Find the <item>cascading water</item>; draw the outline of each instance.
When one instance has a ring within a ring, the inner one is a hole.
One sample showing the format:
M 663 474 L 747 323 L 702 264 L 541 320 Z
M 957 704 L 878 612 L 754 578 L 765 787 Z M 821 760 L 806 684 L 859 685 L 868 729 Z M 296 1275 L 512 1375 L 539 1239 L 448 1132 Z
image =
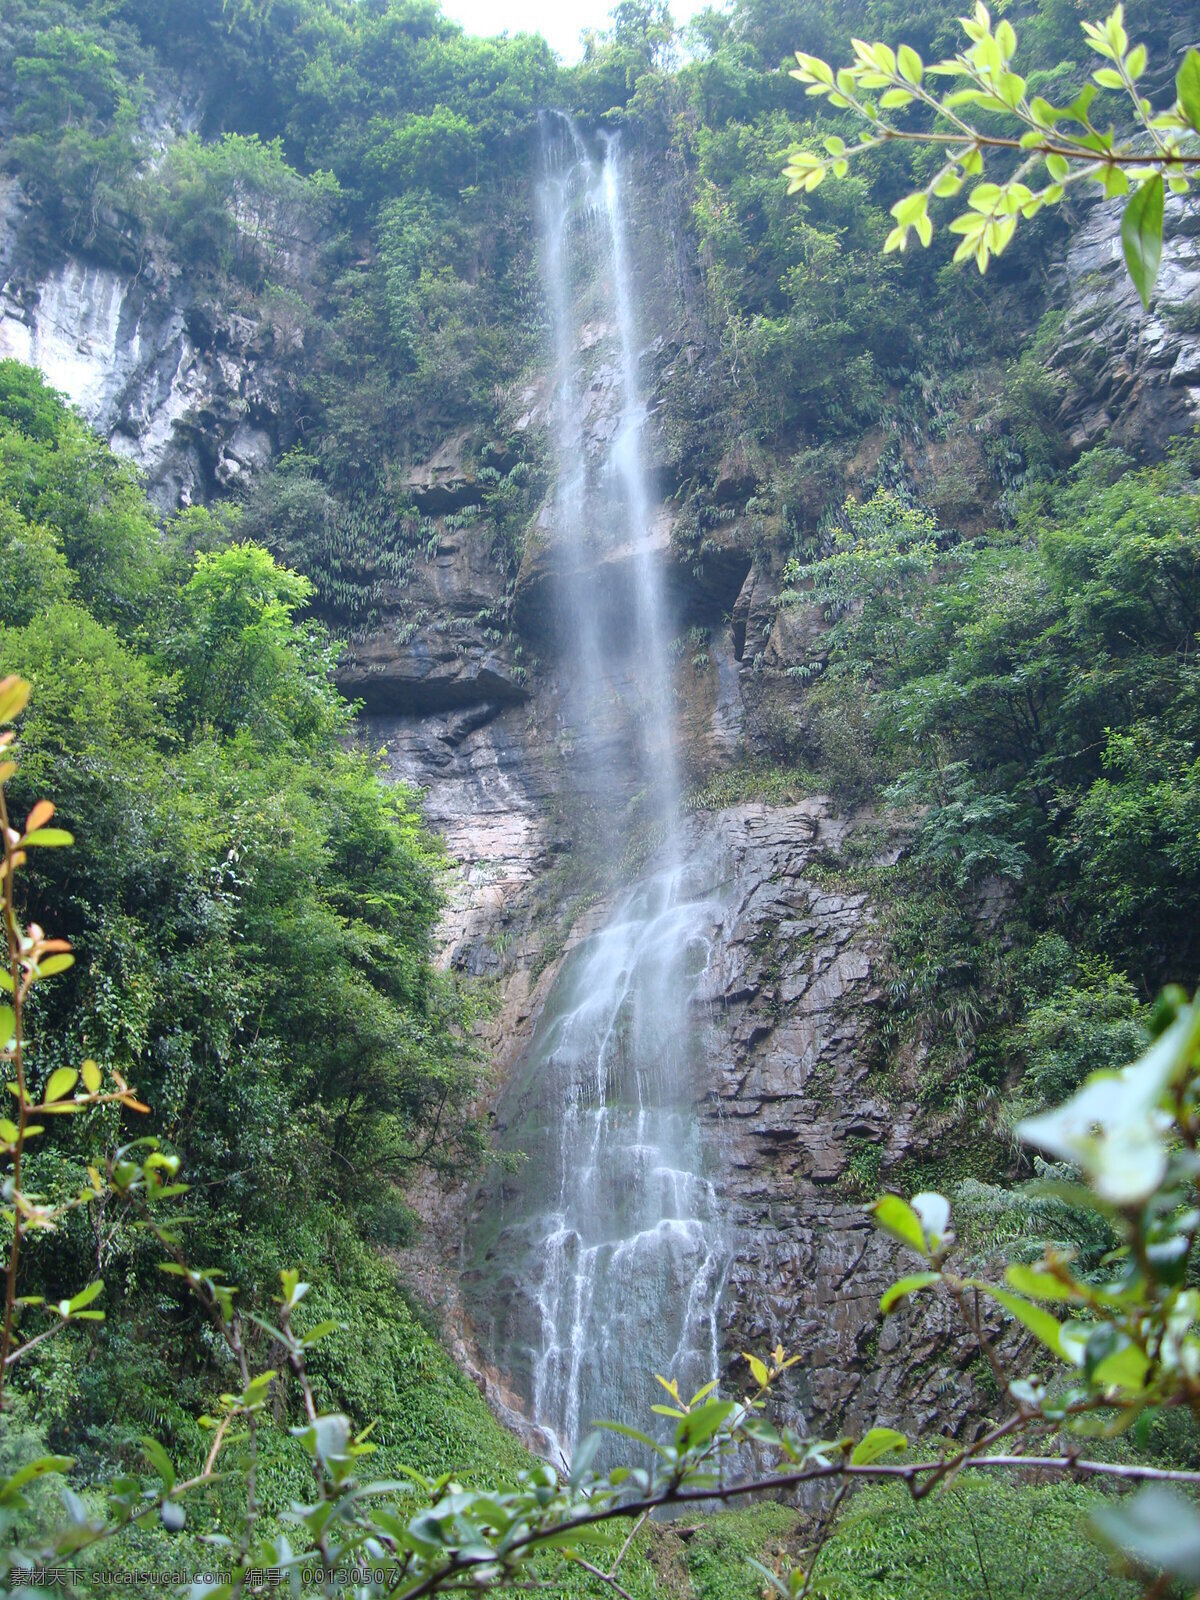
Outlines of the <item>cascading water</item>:
M 492 1191 L 475 1233 L 473 1263 L 464 1276 L 476 1323 L 497 1365 L 523 1395 L 532 1418 L 566 1454 L 596 1419 L 647 1422 L 659 1372 L 694 1390 L 718 1374 L 718 1307 L 727 1255 L 701 1118 L 705 978 L 722 918 L 718 864 L 684 860 L 678 834 L 678 784 L 670 662 L 671 625 L 642 442 L 646 411 L 639 390 L 634 278 L 625 230 L 626 185 L 618 140 L 607 140 L 595 158 L 572 122 L 556 115 L 543 120 L 542 255 L 557 358 L 553 422 L 559 471 L 549 522 L 559 564 L 567 722 L 578 736 L 573 781 L 596 815 L 610 819 L 609 852 L 621 850 L 620 819 L 634 811 L 655 848 L 653 869 L 620 899 L 607 922 L 573 949 L 557 975 L 532 1042 L 499 1108 L 500 1143 L 524 1159 Z

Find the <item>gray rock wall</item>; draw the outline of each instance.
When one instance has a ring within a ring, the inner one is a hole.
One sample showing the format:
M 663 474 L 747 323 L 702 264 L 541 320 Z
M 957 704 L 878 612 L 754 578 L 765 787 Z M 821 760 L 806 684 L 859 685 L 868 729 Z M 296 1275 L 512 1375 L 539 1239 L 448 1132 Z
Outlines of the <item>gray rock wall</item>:
M 194 285 L 160 274 L 149 261 L 137 274 L 74 253 L 46 252 L 15 180 L 0 177 L 0 354 L 37 366 L 120 456 L 130 460 L 144 473 L 152 499 L 164 510 L 211 500 L 266 464 L 291 433 L 286 374 L 269 332 L 253 318 L 202 303 Z

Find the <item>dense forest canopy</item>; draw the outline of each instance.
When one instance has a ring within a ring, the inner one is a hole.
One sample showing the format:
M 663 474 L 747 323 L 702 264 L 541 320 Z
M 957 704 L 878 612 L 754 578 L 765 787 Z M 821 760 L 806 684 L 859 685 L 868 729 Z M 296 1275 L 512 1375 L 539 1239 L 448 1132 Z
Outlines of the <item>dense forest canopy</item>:
M 279 451 L 270 465 L 203 506 L 156 508 L 138 477 L 31 368 L 0 360 L 0 667 L 32 686 L 8 793 L 14 817 L 50 796 L 76 844 L 31 861 L 19 913 L 72 941 L 76 966 L 29 1001 L 28 1069 L 37 1083 L 92 1057 L 136 1087 L 188 1182 L 187 1259 L 226 1273 L 264 1317 L 284 1266 L 313 1283 L 299 1325 L 339 1327 L 304 1357 L 308 1398 L 381 1446 L 373 1465 L 489 1482 L 530 1465 L 453 1363 L 387 1254 L 415 1236 L 414 1186 L 439 1173 L 462 1180 L 491 1161 L 478 1022 L 495 997 L 436 960 L 450 863 L 413 791 L 385 780 L 335 676 L 440 537 L 410 475 L 448 437 L 459 438 L 478 495 L 454 514 L 485 529 L 504 599 L 471 621 L 490 642 L 525 649 L 515 596 L 553 465 L 513 399 L 547 357 L 532 185 L 540 115 L 555 108 L 621 136 L 678 218 L 687 328 L 655 401 L 678 565 L 703 579 L 734 516 L 788 631 L 790 658 L 752 663 L 756 738 L 737 767 L 685 751 L 689 808 L 818 792 L 877 826 L 854 872 L 880 905 L 882 1001 L 870 1048 L 871 1093 L 909 1085 L 936 1136 L 888 1186 L 946 1191 L 978 1257 L 1001 1247 L 1026 1263 L 1061 1245 L 1089 1285 L 1123 1247 L 1120 1211 L 1028 1185 L 1047 1165 L 1013 1141 L 1013 1126 L 1137 1055 L 1195 986 L 1200 918 L 1200 465 L 1195 438 L 1080 439 L 1059 343 L 1065 289 L 1052 269 L 1087 210 L 1041 212 L 980 282 L 951 268 L 952 235 L 916 255 L 884 254 L 894 203 L 934 170 L 919 145 L 870 150 L 844 181 L 790 197 L 780 172 L 787 152 L 850 125 L 788 79 L 794 50 L 840 60 L 850 32 L 945 56 L 958 47 L 957 5 L 738 0 L 675 31 L 665 7 L 624 0 L 569 70 L 538 36 L 470 37 L 427 0 L 8 0 L 0 17 L 0 164 L 18 186 L 33 250 L 49 264 L 67 252 L 181 293 L 195 337 L 242 316 L 280 377 Z M 162 1241 L 116 1204 L 75 1210 L 25 1253 L 21 1290 L 54 1302 L 103 1275 L 105 1322 L 77 1321 L 15 1368 L 6 1393 L 0 1469 L 42 1448 L 71 1454 L 86 1495 L 118 1469 L 143 1474 L 142 1436 L 162 1440 L 184 1476 L 201 1471 L 212 1437 L 199 1421 L 230 1376 L 207 1307 L 157 1270 Z M 900 1484 L 865 1490 L 826 1547 L 817 1595 L 1051 1594 L 1065 1563 L 1094 1594 L 1132 1595 L 1081 1531 L 1091 1490 L 982 1482 L 906 1511 Z M 752 1600 L 804 1543 L 792 1510 L 766 1503 L 680 1537 L 648 1523 L 622 1571 L 620 1594 Z M 260 1415 L 257 1502 L 274 1539 L 327 1464 L 292 1393 Z M 1089 69 L 1073 0 L 1019 0 L 1008 8 L 1033 90 L 1064 97 Z M 106 1103 L 56 1125 L 26 1163 L 31 1191 L 85 1185 L 96 1148 L 143 1132 L 126 1106 Z M 207 1560 L 197 1535 L 235 1525 L 237 1492 L 222 1482 L 183 1534 L 169 1515 L 124 1530 L 128 1558 Z M 1111 1459 L 1194 1471 L 1200 1451 L 1186 1407 L 1149 1408 Z M 1129 16 L 1158 88 L 1170 80 L 1195 18 L 1172 4 Z M 877 1188 L 879 1157 L 864 1141 L 841 1194 L 863 1204 Z M 14 1538 L 57 1514 L 37 1495 L 5 1516 Z M 554 1593 L 602 1592 L 604 1575 L 577 1566 Z M 267 1364 L 270 1330 L 246 1323 L 250 1358 Z M 1159 307 L 1177 329 L 1198 327 L 1191 304 Z M 707 671 L 703 628 L 679 653 Z M 520 1493 L 554 1500 L 537 1467 Z M 1021 1560 L 986 1558 L 1021 1537 Z

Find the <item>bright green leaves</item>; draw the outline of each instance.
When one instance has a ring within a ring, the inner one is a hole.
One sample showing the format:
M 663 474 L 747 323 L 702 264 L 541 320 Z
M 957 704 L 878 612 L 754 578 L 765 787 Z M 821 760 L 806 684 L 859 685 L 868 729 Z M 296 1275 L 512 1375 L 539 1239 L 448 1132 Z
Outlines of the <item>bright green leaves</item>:
M 69 1299 L 59 1301 L 57 1305 L 58 1314 L 64 1321 L 77 1320 L 104 1320 L 105 1313 L 99 1309 L 88 1309 L 104 1290 L 103 1280 L 94 1280 L 84 1289 Z
M 909 45 L 901 44 L 897 53 L 897 62 L 900 73 L 908 82 L 917 87 L 921 84 L 924 74 L 924 69 L 920 56 Z
M 897 138 L 928 142 L 949 159 L 923 190 L 906 196 L 891 207 L 895 225 L 885 238 L 884 253 L 905 250 L 911 230 L 928 246 L 933 229 L 928 200 L 956 196 L 966 177 L 981 176 L 985 151 L 1018 147 L 1029 156 L 1003 185 L 981 181 L 968 196 L 968 210 L 952 219 L 948 227 L 960 236 L 954 262 L 974 261 L 981 273 L 1009 245 L 1019 222 L 1062 200 L 1066 184 L 1079 175 L 1098 181 L 1110 199 L 1132 195 L 1124 212 L 1122 235 L 1127 269 L 1147 307 L 1161 256 L 1163 185 L 1184 193 L 1190 183 L 1176 131 L 1200 126 L 1200 52 L 1190 51 L 1177 77 L 1177 103 L 1171 112 L 1156 115 L 1134 86 L 1148 65 L 1143 44 L 1130 49 L 1120 4 L 1103 23 L 1083 23 L 1088 45 L 1108 61 L 1068 107 L 1056 107 L 1038 95 L 1028 101 L 1026 79 L 1010 68 L 1018 41 L 1007 18 L 994 29 L 988 8 L 978 3 L 971 17 L 959 19 L 970 44 L 954 58 L 925 66 L 915 51 L 853 39 L 854 63 L 836 73 L 821 59 L 798 53 L 792 76 L 807 84 L 809 95 L 828 96 L 832 105 L 851 109 L 867 123 L 870 135 L 853 148 L 825 143 L 833 159 L 793 150 L 785 169 L 790 193 L 814 190 L 828 175 L 844 176 L 851 158 Z M 1097 86 L 1128 93 L 1143 132 L 1153 134 L 1153 145 L 1117 147 L 1113 134 L 1096 130 L 1088 112 Z M 926 133 L 902 130 L 887 118 L 916 101 L 934 113 L 934 126 Z M 1019 136 L 975 127 L 964 120 L 971 108 L 1002 114 L 1015 122 Z M 967 80 L 940 99 L 923 87 L 927 74 Z M 1034 191 L 1022 181 L 1036 160 L 1044 160 L 1050 182 Z
M 925 1192 L 915 1196 L 910 1204 L 894 1194 L 881 1195 L 869 1208 L 880 1227 L 924 1257 L 935 1257 L 953 1237 L 950 1228 L 950 1203 L 940 1194 Z
M 908 1444 L 907 1437 L 893 1428 L 876 1426 L 870 1429 L 855 1446 L 849 1459 L 852 1466 L 867 1466 L 889 1453 L 906 1449 Z
M 74 957 L 68 951 L 50 955 L 37 963 L 37 975 L 41 978 L 55 976 L 70 969 L 74 964 Z
M 1200 52 L 1193 48 L 1188 51 L 1176 77 L 1177 107 L 1179 115 L 1192 130 L 1200 132 Z
M 281 1269 L 280 1274 L 281 1295 L 278 1302 L 286 1313 L 290 1313 L 307 1295 L 311 1286 L 301 1278 L 300 1273 L 293 1269 Z
M 61 847 L 73 845 L 74 841 L 72 834 L 66 829 L 47 827 L 56 810 L 54 803 L 44 800 L 36 804 L 26 820 L 25 829 L 19 841 L 19 847 L 37 846 L 42 847 Z
M 24 1464 L 13 1474 L 0 1482 L 0 1505 L 14 1509 L 27 1509 L 28 1504 L 22 1491 L 35 1481 L 47 1475 L 65 1474 L 75 1464 L 74 1458 L 60 1455 L 52 1455 L 37 1458 Z
M 1075 1286 L 1044 1270 L 1020 1264 L 1011 1264 L 1006 1269 L 1005 1278 L 1010 1287 L 1022 1294 L 1033 1298 L 1054 1301 L 1078 1301 L 1081 1297 L 1080 1292 Z
M 827 163 L 819 157 L 803 151 L 795 151 L 790 156 L 783 173 L 789 180 L 788 194 L 800 191 L 811 192 L 822 182 L 829 169 Z
M 744 1354 L 744 1358 L 749 1365 L 756 1384 L 761 1388 L 766 1388 L 769 1377 L 768 1370 L 765 1363 L 757 1356 L 750 1354 Z
M 680 1420 L 676 1429 L 675 1441 L 680 1450 L 689 1451 L 707 1444 L 737 1407 L 734 1401 L 712 1400 L 690 1411 Z
M 926 1271 L 907 1276 L 893 1283 L 883 1294 L 880 1301 L 880 1311 L 886 1314 L 904 1299 L 941 1281 L 941 1273 Z
M 898 1240 L 924 1256 L 927 1252 L 927 1245 L 920 1219 L 911 1206 L 897 1196 L 889 1194 L 879 1197 L 869 1209 L 873 1212 L 876 1223 Z
M 923 245 L 928 245 L 932 236 L 932 224 L 927 212 L 929 196 L 925 191 L 918 191 L 907 196 L 893 205 L 890 212 L 896 219 L 897 226 L 889 233 L 884 247 L 885 253 L 898 249 L 905 250 L 909 229 L 915 229 Z
M 23 846 L 58 847 L 71 846 L 74 842 L 73 835 L 67 830 L 59 828 L 42 828 L 25 835 L 21 842 Z
M 1124 27 L 1124 4 L 1118 4 L 1103 24 L 1085 22 L 1081 24 L 1089 48 L 1107 59 L 1121 61 L 1128 47 L 1128 36 Z
M 53 1071 L 46 1085 L 43 1098 L 47 1108 L 53 1103 L 62 1099 L 73 1090 L 80 1074 L 75 1069 L 64 1067 Z
M 1057 1319 L 1037 1305 L 1017 1295 L 982 1280 L 972 1279 L 969 1285 L 989 1295 L 1007 1310 L 1047 1348 L 1058 1357 L 1065 1358 L 1061 1338 L 1062 1326 Z
M 1131 278 L 1145 307 L 1149 306 L 1161 259 L 1164 205 L 1164 183 L 1161 174 L 1156 174 L 1135 190 L 1124 209 L 1121 225 L 1121 237 L 1125 261 Z
M 20 715 L 27 705 L 31 691 L 29 684 L 15 675 L 9 675 L 0 680 L 0 724 L 11 723 Z
M 165 1493 L 169 1494 L 174 1486 L 177 1477 L 175 1469 L 166 1451 L 159 1441 L 146 1435 L 141 1441 L 145 1455 L 162 1481 Z

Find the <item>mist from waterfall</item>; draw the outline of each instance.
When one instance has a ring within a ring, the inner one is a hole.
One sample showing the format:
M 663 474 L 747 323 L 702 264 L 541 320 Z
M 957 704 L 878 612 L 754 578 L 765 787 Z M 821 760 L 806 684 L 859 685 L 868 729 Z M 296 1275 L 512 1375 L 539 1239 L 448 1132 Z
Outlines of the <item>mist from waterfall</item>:
M 705 980 L 721 919 L 716 863 L 683 860 L 678 833 L 679 785 L 670 653 L 672 622 L 664 579 L 665 541 L 655 526 L 655 499 L 644 459 L 645 404 L 640 389 L 636 282 L 626 230 L 627 180 L 615 135 L 593 151 L 569 118 L 544 117 L 539 195 L 545 287 L 553 325 L 556 387 L 551 412 L 558 471 L 547 521 L 556 556 L 566 723 L 574 730 L 574 784 L 607 826 L 606 848 L 617 858 L 630 812 L 653 843 L 652 867 L 619 900 L 601 927 L 573 948 L 555 980 L 532 1042 L 497 1112 L 501 1144 L 524 1159 L 497 1188 L 494 1212 L 480 1221 L 472 1282 L 477 1325 L 535 1421 L 566 1455 L 596 1419 L 647 1423 L 659 1372 L 694 1390 L 718 1375 L 718 1308 L 727 1257 L 700 1116 Z

